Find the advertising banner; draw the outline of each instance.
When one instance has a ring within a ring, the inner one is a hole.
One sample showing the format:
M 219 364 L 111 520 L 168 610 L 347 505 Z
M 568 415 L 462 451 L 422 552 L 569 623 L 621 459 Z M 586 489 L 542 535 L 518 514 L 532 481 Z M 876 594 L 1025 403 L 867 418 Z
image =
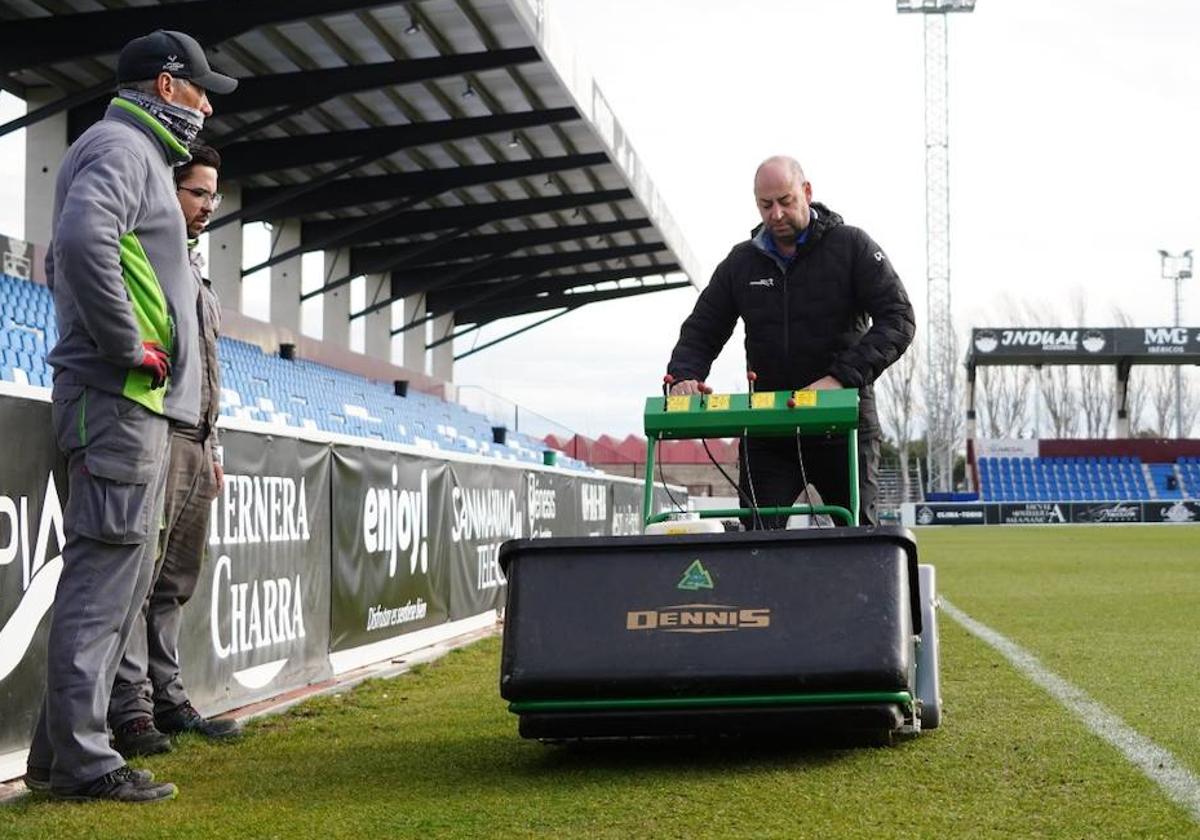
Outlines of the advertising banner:
M 639 485 L 622 482 L 614 482 L 612 488 L 612 517 L 611 534 L 615 536 L 640 535 L 643 529 L 642 516 L 643 488 Z M 658 509 L 657 505 L 653 505 L 656 513 Z
M 987 507 L 997 507 L 976 503 L 950 503 L 922 504 L 915 505 L 915 525 L 981 525 L 988 524 L 989 520 Z
M 607 536 L 612 534 L 612 481 L 581 475 L 575 482 L 575 492 L 579 515 L 577 520 L 580 531 L 576 536 Z
M 532 470 L 525 473 L 525 491 L 524 508 L 526 525 L 524 536 L 528 538 L 539 538 L 559 536 L 577 536 L 580 511 L 579 500 L 575 492 L 576 480 L 573 476 Z
M 1097 363 L 1111 364 L 1123 358 L 1142 363 L 1195 362 L 1200 356 L 1200 327 L 1171 326 L 1166 327 L 1116 328 L 1050 327 L 1011 327 L 977 328 L 972 330 L 971 351 L 975 364 L 1018 363 Z
M 449 463 L 433 459 L 362 447 L 337 445 L 332 448 L 332 509 L 333 515 L 331 649 L 337 651 L 368 644 L 441 623 L 449 617 L 450 600 L 449 537 Z
M 194 702 L 207 713 L 228 709 L 327 677 L 331 672 L 328 661 L 330 586 L 329 554 L 331 519 L 329 492 L 329 447 L 289 438 L 228 431 L 221 435 L 225 456 L 225 487 L 212 506 L 207 556 L 194 597 L 185 607 L 180 643 L 182 678 Z
M 9 442 L 0 461 L 0 753 L 26 747 L 45 688 L 45 663 L 48 616 L 62 569 L 63 509 L 67 494 L 67 478 L 52 436 L 50 404 L 0 395 L 0 427 L 9 431 Z
M 1069 507 L 1066 503 L 1043 502 L 1023 502 L 999 504 L 999 524 L 1063 524 L 1069 522 Z
M 37 262 L 34 246 L 26 241 L 7 236 L 0 235 L 0 272 L 9 276 L 32 280 L 35 276 L 35 266 Z
M 1144 521 L 1142 504 L 1135 502 L 1089 502 L 1075 503 L 1071 505 L 1071 522 L 1084 524 L 1123 523 L 1135 523 Z
M 1144 521 L 1159 523 L 1193 523 L 1200 522 L 1200 502 L 1192 500 L 1160 500 L 1143 502 L 1144 516 Z
M 525 536 L 528 476 L 517 470 L 471 463 L 450 463 L 449 468 L 450 486 L 448 515 L 441 521 L 448 523 L 447 564 L 450 575 L 450 620 L 465 618 L 503 605 L 505 580 L 498 563 L 499 548 L 502 542 Z
M 973 441 L 976 458 L 1001 458 L 1005 457 L 1036 458 L 1039 454 L 1039 442 L 1035 439 L 1000 439 L 978 438 Z

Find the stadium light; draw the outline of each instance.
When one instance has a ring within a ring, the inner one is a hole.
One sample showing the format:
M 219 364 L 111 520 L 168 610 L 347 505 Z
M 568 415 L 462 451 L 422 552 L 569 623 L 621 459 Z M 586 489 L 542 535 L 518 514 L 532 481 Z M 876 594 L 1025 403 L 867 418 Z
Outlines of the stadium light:
M 1159 249 L 1162 266 L 1162 275 L 1164 279 L 1172 280 L 1174 284 L 1174 326 L 1181 327 L 1182 281 L 1192 277 L 1193 265 L 1192 249 L 1188 249 L 1177 255 L 1173 255 L 1164 250 Z M 1176 413 L 1176 436 L 1181 439 L 1184 435 L 1182 401 L 1182 367 L 1176 364 L 1174 372 L 1175 405 Z
M 1160 248 L 1159 253 L 1162 260 L 1162 275 L 1164 279 L 1186 279 L 1192 276 L 1193 261 L 1192 250 L 1187 250 L 1176 256 Z M 1178 317 L 1178 309 L 1175 316 Z
M 976 0 L 897 0 L 897 11 L 903 13 L 932 13 L 971 12 L 975 9 Z

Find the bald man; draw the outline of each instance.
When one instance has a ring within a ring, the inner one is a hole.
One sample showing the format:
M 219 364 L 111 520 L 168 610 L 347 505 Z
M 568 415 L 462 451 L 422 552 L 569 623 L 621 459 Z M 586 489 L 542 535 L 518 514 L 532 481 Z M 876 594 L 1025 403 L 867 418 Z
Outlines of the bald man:
M 740 317 L 744 323 L 747 369 L 757 373 L 757 390 L 857 388 L 860 392 L 859 469 L 860 525 L 875 525 L 880 429 L 871 385 L 911 344 L 915 329 L 914 312 L 904 287 L 883 250 L 862 230 L 845 224 L 839 215 L 812 199 L 812 187 L 797 160 L 777 155 L 761 163 L 754 176 L 754 195 L 762 223 L 720 263 L 682 328 L 667 369 L 675 380 L 672 393 L 696 393 Z M 741 449 L 739 487 L 744 506 L 787 506 L 794 503 L 809 482 L 815 486 L 825 503 L 850 507 L 847 441 L 819 436 L 792 438 L 749 438 Z M 784 527 L 783 517 L 768 517 L 756 523 L 768 528 Z

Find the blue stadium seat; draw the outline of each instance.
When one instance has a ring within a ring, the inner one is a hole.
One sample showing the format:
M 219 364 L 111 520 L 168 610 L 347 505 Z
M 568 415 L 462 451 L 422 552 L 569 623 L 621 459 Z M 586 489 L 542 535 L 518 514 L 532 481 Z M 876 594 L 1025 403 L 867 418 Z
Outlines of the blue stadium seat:
M 306 360 L 284 360 L 250 344 L 221 337 L 222 415 L 272 422 L 413 445 L 429 449 L 481 453 L 507 460 L 541 463 L 544 444 L 522 435 L 510 435 L 509 446 L 498 447 L 491 444 L 491 421 L 460 406 L 414 390 L 402 398 L 394 395 L 391 383 L 376 382 Z M 46 287 L 0 274 L 0 379 L 18 382 L 18 367 L 30 384 L 49 387 L 53 372 L 45 363 L 45 355 L 58 339 L 52 297 Z M 594 472 L 589 465 L 571 458 L 559 458 L 561 467 Z

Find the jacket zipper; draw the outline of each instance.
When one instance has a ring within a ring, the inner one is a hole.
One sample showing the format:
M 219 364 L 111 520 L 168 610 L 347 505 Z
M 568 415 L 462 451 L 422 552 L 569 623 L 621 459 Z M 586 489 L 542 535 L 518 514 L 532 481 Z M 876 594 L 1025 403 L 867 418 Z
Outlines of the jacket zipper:
M 784 365 L 785 371 L 790 371 L 790 331 L 789 327 L 790 319 L 790 312 L 788 300 L 788 282 L 789 268 L 785 267 L 782 271 L 783 297 L 783 303 L 784 315 L 783 319 L 784 337 Z

